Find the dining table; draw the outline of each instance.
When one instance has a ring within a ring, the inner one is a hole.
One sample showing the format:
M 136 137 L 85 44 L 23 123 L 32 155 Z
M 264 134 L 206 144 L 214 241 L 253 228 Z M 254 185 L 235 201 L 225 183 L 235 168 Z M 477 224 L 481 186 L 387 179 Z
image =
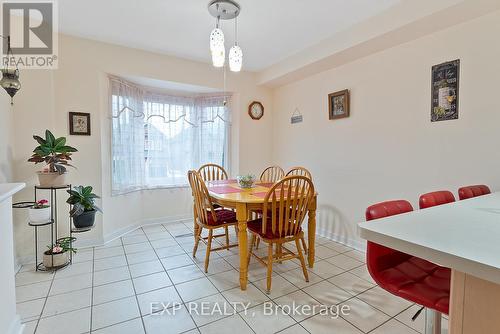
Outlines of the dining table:
M 252 188 L 241 188 L 236 180 L 230 179 L 224 180 L 208 181 L 206 184 L 212 203 L 222 207 L 235 210 L 238 224 L 239 266 L 240 278 L 239 278 L 241 290 L 246 290 L 248 279 L 247 257 L 249 251 L 248 246 L 247 223 L 250 220 L 252 211 L 263 210 L 264 202 L 266 194 L 272 187 L 275 183 L 257 181 Z M 315 193 L 313 198 L 308 206 L 308 220 L 307 225 L 308 247 L 308 264 L 311 269 L 314 265 L 315 255 L 316 210 L 317 206 L 317 193 Z

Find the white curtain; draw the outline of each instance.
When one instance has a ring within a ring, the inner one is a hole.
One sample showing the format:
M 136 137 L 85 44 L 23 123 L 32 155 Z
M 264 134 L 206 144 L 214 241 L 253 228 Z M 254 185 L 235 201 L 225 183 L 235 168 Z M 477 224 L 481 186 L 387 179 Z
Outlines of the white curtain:
M 204 163 L 215 163 L 227 168 L 229 164 L 228 158 L 230 125 L 230 97 L 225 95 L 211 96 L 204 95 L 190 96 L 176 96 L 151 92 L 144 88 L 130 83 L 114 77 L 110 78 L 111 91 L 111 114 L 113 126 L 112 137 L 112 193 L 116 195 L 135 190 L 187 186 L 187 170 L 196 169 Z

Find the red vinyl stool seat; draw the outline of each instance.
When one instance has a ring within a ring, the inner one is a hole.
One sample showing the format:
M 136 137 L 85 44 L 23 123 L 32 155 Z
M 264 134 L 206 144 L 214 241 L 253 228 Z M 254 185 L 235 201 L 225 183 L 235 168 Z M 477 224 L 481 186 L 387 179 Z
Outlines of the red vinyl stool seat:
M 449 314 L 449 305 L 451 270 L 440 266 L 423 259 L 371 242 L 367 243 L 367 265 L 371 276 L 380 287 L 393 294 L 402 298 L 445 314 Z M 397 200 L 384 202 L 370 206 L 366 211 L 366 220 L 368 221 L 385 217 L 413 211 L 411 204 L 404 200 Z
M 458 189 L 459 199 L 462 200 L 484 195 L 492 193 L 491 192 L 488 186 L 484 185 L 474 185 L 470 186 L 462 187 Z
M 445 191 L 437 191 L 424 194 L 420 196 L 419 203 L 420 209 L 423 209 L 439 205 L 455 202 L 455 198 L 453 194 L 449 191 L 443 190 Z

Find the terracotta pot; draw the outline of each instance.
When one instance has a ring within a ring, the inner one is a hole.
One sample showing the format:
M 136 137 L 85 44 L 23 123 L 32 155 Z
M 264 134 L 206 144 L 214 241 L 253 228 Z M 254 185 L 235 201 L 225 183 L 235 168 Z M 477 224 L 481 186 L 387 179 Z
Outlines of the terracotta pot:
M 59 267 L 64 265 L 68 263 L 69 259 L 69 252 L 67 251 L 62 253 L 51 255 L 46 253 L 48 253 L 49 252 L 44 252 L 43 257 L 43 263 L 46 268 Z
M 51 218 L 51 210 L 50 206 L 46 208 L 39 208 L 37 209 L 33 208 L 29 208 L 28 212 L 29 214 L 29 221 L 32 223 L 38 223 L 36 224 L 47 223 Z
M 37 171 L 40 186 L 47 187 L 54 187 L 66 185 L 66 173 L 60 174 L 57 172 L 47 172 L 39 171 L 38 173 Z

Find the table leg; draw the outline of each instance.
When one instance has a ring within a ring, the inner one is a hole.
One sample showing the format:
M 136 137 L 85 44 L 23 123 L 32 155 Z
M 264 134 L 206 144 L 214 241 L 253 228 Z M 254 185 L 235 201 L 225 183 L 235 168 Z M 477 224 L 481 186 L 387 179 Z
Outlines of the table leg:
M 238 238 L 240 261 L 240 286 L 241 290 L 246 290 L 247 286 L 248 277 L 247 272 L 248 272 L 247 261 L 248 252 L 247 237 L 247 223 L 248 217 L 247 208 L 245 203 L 238 203 L 236 208 L 236 212 L 238 223 Z
M 313 268 L 315 259 L 315 246 L 316 224 L 316 209 L 317 205 L 316 200 L 316 196 L 315 196 L 309 208 L 308 215 L 308 263 L 310 268 Z

